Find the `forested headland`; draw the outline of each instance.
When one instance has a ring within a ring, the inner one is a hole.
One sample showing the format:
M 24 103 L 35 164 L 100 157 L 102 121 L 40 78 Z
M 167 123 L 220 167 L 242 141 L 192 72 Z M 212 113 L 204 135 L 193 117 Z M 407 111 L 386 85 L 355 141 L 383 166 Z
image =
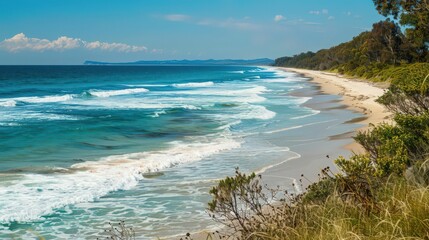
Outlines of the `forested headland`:
M 427 0 L 415 0 L 411 1 L 391 0 L 374 0 L 375 6 L 379 13 L 387 17 L 387 19 L 373 24 L 372 30 L 363 32 L 348 42 L 343 43 L 328 49 L 323 49 L 317 52 L 308 52 L 302 53 L 289 57 L 282 57 L 275 60 L 275 65 L 278 66 L 310 69 L 317 70 L 327 70 L 377 81 L 383 81 L 392 79 L 392 71 L 397 71 L 397 67 L 403 71 L 408 67 L 422 69 L 420 68 L 429 69 L 429 4 Z

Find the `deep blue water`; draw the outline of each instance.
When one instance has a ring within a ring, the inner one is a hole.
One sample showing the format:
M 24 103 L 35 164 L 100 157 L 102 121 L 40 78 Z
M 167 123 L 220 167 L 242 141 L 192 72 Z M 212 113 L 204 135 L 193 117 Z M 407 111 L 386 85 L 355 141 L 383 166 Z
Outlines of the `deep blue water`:
M 316 121 L 329 122 L 329 116 L 317 116 L 319 112 L 302 106 L 310 98 L 289 96 L 291 91 L 309 86 L 307 81 L 298 75 L 261 67 L 187 67 L 158 66 L 154 67 L 132 66 L 0 66 L 0 238 L 12 237 L 30 239 L 41 235 L 48 239 L 66 238 L 71 239 L 85 239 L 97 237 L 107 222 L 125 219 L 130 225 L 139 227 L 139 235 L 143 237 L 161 236 L 200 229 L 211 225 L 204 210 L 209 197 L 207 193 L 216 180 L 232 173 L 237 165 L 245 171 L 255 171 L 298 156 L 284 146 L 277 146 L 269 141 L 271 134 L 312 124 Z M 160 176 L 153 178 L 147 175 L 155 172 Z

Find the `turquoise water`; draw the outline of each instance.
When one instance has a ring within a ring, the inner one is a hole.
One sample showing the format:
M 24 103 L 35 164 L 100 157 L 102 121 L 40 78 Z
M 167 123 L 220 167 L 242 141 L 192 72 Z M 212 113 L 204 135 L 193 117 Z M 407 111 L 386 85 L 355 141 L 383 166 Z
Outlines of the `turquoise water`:
M 100 235 L 107 222 L 123 220 L 135 227 L 141 239 L 170 235 L 212 227 L 204 208 L 209 198 L 207 191 L 217 180 L 232 173 L 237 165 L 244 171 L 257 171 L 300 156 L 285 146 L 276 145 L 269 141 L 270 135 L 283 131 L 334 121 L 329 115 L 320 115 L 318 111 L 302 106 L 310 97 L 293 97 L 288 93 L 310 86 L 305 78 L 268 67 L 236 67 L 108 66 L 0 66 L 0 238 L 33 239 L 40 235 L 48 239 L 93 239 Z

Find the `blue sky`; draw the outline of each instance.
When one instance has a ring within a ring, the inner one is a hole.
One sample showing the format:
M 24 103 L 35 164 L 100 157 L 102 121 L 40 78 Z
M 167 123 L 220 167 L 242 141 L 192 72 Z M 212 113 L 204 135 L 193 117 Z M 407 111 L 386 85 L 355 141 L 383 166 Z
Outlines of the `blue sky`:
M 141 60 L 186 59 L 260 58 L 264 57 L 275 58 L 310 50 L 314 51 L 347 41 L 361 32 L 370 29 L 373 23 L 383 19 L 376 11 L 371 0 L 211 0 L 56 0 L 0 0 L 0 64 L 80 64 L 85 60 L 108 61 L 120 62 Z

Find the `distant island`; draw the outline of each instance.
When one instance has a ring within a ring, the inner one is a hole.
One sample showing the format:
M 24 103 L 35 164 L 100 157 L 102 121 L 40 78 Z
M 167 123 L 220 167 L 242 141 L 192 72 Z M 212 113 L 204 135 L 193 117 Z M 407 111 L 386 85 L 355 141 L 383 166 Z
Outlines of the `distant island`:
M 270 65 L 274 65 L 274 60 L 266 58 L 261 58 L 259 59 L 244 60 L 242 59 L 227 59 L 217 60 L 213 59 L 203 60 L 170 60 L 148 61 L 137 61 L 133 62 L 115 63 L 107 62 L 89 61 L 85 61 L 83 65 L 157 65 L 180 66 L 186 65 L 195 66 L 202 66 L 225 65 L 265 65 L 263 66 Z

